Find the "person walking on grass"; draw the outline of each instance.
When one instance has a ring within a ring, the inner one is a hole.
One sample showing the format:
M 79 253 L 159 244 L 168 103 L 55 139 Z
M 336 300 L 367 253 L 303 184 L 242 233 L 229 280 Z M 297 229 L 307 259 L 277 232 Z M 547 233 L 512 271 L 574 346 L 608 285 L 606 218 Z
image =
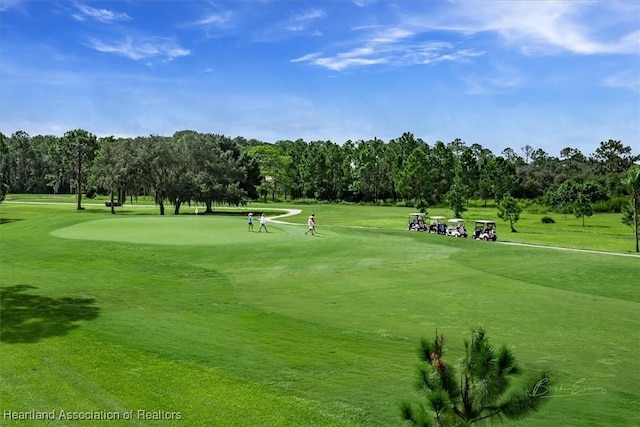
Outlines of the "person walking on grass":
M 260 233 L 263 227 L 268 234 L 268 231 L 266 225 L 266 219 L 264 214 L 263 212 L 260 218 L 260 224 L 259 231 Z
M 253 231 L 253 213 L 249 213 L 248 216 L 248 230 L 249 232 Z
M 315 224 L 313 216 L 309 216 L 308 223 L 308 229 L 305 233 L 306 236 L 309 232 L 311 232 L 311 235 L 314 235 L 315 229 Z

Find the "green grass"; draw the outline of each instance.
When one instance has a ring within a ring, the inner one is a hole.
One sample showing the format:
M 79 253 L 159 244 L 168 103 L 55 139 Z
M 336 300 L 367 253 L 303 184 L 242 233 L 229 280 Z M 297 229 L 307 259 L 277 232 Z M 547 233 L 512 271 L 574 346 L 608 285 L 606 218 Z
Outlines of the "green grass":
M 149 421 L 135 420 L 138 410 L 180 412 L 181 421 L 154 421 L 152 425 L 235 426 L 253 425 L 399 426 L 398 403 L 419 398 L 413 388 L 419 339 L 437 330 L 447 336 L 450 362 L 461 356 L 463 335 L 474 325 L 485 326 L 494 345 L 509 344 L 526 370 L 550 370 L 556 398 L 549 398 L 540 412 L 511 426 L 640 426 L 639 354 L 640 258 L 502 245 L 405 231 L 410 208 L 339 205 L 253 205 L 240 211 L 298 208 L 304 212 L 287 220 L 297 225 L 269 223 L 269 233 L 247 232 L 245 216 L 203 215 L 157 216 L 157 208 L 141 200 L 142 208 L 124 207 L 113 217 L 103 203 L 85 200 L 86 211 L 75 212 L 72 199 L 64 205 L 0 204 L 0 234 L 2 309 L 0 353 L 0 411 L 134 411 L 134 421 L 112 421 L 108 425 L 149 425 Z M 500 239 L 625 253 L 632 249 L 631 230 L 610 214 L 589 217 L 584 231 L 573 218 L 554 217 L 556 224 L 541 224 L 539 215 L 523 215 L 514 234 L 499 220 Z M 306 217 L 316 213 L 319 236 L 304 236 Z M 465 218 L 495 217 L 494 209 L 475 208 Z M 71 425 L 58 419 L 52 422 L 14 421 L 15 425 Z M 45 199 L 11 197 L 9 201 L 41 202 Z M 431 209 L 430 214 L 451 216 L 446 210 Z

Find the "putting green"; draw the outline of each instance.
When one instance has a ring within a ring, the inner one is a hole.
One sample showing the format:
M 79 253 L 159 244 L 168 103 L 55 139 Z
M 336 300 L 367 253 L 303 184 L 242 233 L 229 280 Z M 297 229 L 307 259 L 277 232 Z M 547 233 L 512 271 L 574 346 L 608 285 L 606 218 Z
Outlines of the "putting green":
M 262 232 L 258 233 L 259 225 L 258 220 L 254 224 L 254 232 L 248 232 L 246 218 L 242 217 L 206 216 L 152 216 L 118 217 L 89 221 L 56 230 L 50 233 L 57 237 L 72 239 L 125 242 L 143 244 L 172 245 L 198 245 L 209 246 L 235 244 L 256 243 L 266 239 L 270 241 L 287 238 L 291 235 L 304 235 L 303 228 L 279 224 L 267 223 L 269 233 Z

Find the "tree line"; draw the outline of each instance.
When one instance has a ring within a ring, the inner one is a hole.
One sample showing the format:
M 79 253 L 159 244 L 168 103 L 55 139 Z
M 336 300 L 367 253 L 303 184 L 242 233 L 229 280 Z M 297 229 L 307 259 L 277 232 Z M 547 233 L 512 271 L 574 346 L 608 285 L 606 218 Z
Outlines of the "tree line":
M 216 203 L 240 204 L 257 199 L 311 199 L 328 201 L 369 202 L 385 201 L 427 206 L 447 204 L 457 213 L 461 213 L 469 199 L 500 200 L 507 194 L 517 199 L 536 200 L 562 212 L 576 210 L 576 202 L 588 211 L 587 205 L 597 204 L 598 209 L 619 212 L 624 210 L 632 190 L 623 182 L 625 175 L 640 158 L 631 148 L 616 140 L 602 141 L 593 154 L 586 155 L 576 148 L 563 148 L 557 157 L 528 145 L 519 149 L 506 148 L 498 155 L 476 143 L 469 145 L 459 139 L 446 143 L 438 141 L 431 145 L 409 132 L 387 142 L 378 139 L 347 141 L 342 145 L 329 141 L 282 140 L 272 144 L 261 141 L 185 130 L 168 137 L 155 135 L 131 138 L 97 137 L 86 130 L 76 129 L 65 133 L 62 137 L 47 135 L 31 136 L 22 130 L 9 136 L 0 134 L 0 159 L 2 197 L 6 193 L 76 193 L 80 210 L 82 194 L 109 194 L 116 202 L 123 202 L 127 196 L 153 195 L 162 215 L 168 203 L 177 214 L 184 203 L 198 202 L 204 204 L 209 212 Z

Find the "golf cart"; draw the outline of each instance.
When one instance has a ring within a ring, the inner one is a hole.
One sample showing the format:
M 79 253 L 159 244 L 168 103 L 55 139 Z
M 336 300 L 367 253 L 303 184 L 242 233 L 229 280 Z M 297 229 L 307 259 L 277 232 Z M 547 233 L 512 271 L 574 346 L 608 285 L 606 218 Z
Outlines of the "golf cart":
M 476 220 L 475 223 L 475 228 L 472 238 L 479 240 L 486 240 L 496 241 L 497 239 L 496 225 L 495 221 L 485 220 Z
M 430 218 L 429 233 L 433 232 L 439 234 L 446 234 L 446 226 L 444 223 L 445 216 L 431 216 Z
M 458 237 L 462 237 L 467 238 L 467 233 L 464 220 L 459 218 L 454 218 L 447 221 L 449 225 L 446 232 L 446 236 Z
M 427 231 L 427 226 L 425 222 L 425 213 L 412 213 L 409 215 L 408 230 L 413 231 Z

